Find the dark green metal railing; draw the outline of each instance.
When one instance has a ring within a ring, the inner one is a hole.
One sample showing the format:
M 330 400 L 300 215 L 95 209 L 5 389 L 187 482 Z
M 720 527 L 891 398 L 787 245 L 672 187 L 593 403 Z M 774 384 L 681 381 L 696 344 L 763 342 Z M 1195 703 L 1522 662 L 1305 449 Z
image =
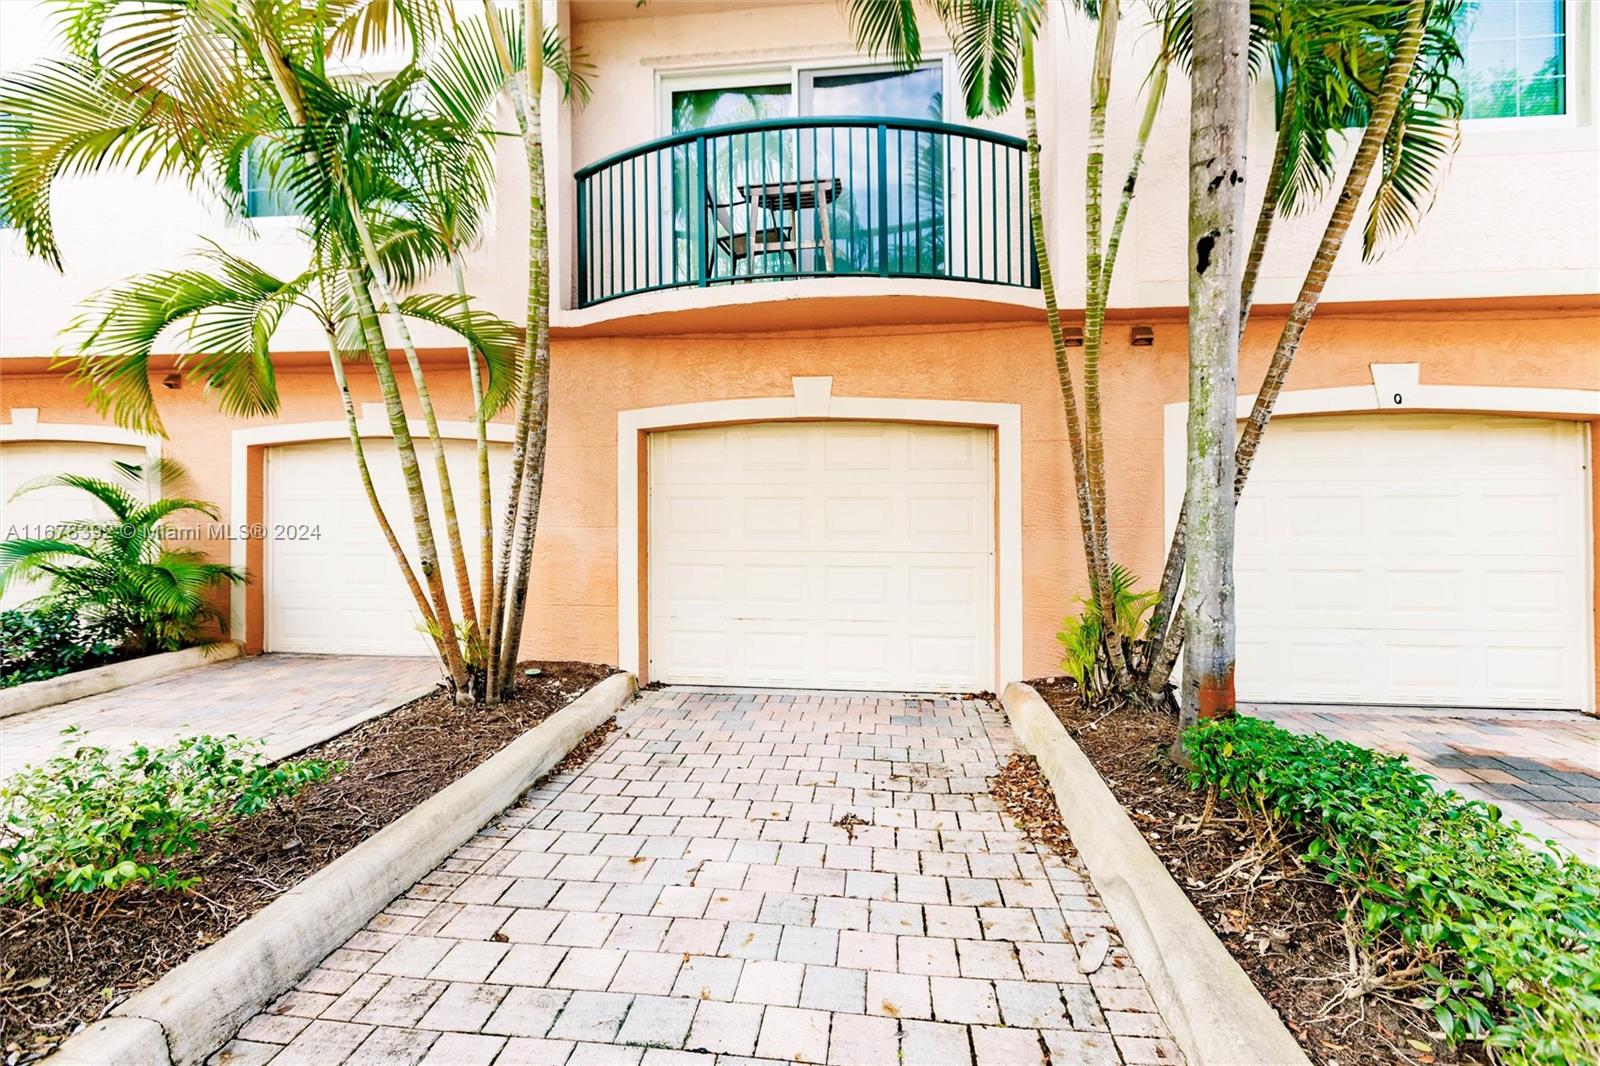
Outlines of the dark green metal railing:
M 801 277 L 854 276 L 937 278 L 1034 288 L 1039 284 L 1029 224 L 1025 142 L 1015 137 L 940 122 L 881 118 L 832 117 L 781 119 L 703 129 L 670 136 L 613 155 L 577 171 L 578 306 L 650 291 Z

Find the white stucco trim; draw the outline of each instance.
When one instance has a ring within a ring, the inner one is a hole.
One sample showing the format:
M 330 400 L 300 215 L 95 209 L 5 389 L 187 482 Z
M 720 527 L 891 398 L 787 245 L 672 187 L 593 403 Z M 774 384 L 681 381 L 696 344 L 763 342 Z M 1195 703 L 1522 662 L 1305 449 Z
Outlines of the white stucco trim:
M 1323 414 L 1467 412 L 1521 417 L 1600 422 L 1600 390 L 1504 386 L 1434 385 L 1420 382 L 1420 363 L 1371 363 L 1372 384 L 1284 391 L 1279 395 L 1273 418 Z M 1169 543 L 1181 508 L 1185 482 L 1187 401 L 1166 404 L 1163 413 L 1164 527 Z M 1594 695 L 1595 663 L 1591 651 L 1585 713 L 1595 714 Z M 1237 418 L 1247 420 L 1257 396 L 1252 394 L 1237 397 Z M 1591 561 L 1597 532 L 1591 520 L 1588 535 Z M 1592 500 L 1585 500 L 1585 514 L 1593 514 Z
M 236 531 L 245 525 L 251 486 L 249 482 L 249 452 L 252 448 L 319 441 L 348 439 L 348 425 L 344 419 L 295 423 L 278 423 L 234 430 L 230 437 L 230 489 L 229 524 Z M 392 438 L 393 433 L 380 404 L 363 404 L 356 424 L 362 438 Z M 230 597 L 230 633 L 233 640 L 244 643 L 248 637 L 246 622 L 246 587 L 235 584 Z M 443 439 L 476 440 L 476 425 L 471 421 L 447 420 L 437 423 Z M 241 570 L 246 566 L 248 542 L 236 534 L 230 542 L 230 564 Z M 487 425 L 487 439 L 492 442 L 510 442 L 513 437 L 513 426 L 492 422 Z M 407 421 L 413 437 L 426 446 L 428 438 L 427 427 L 421 420 L 412 419 Z
M 1022 485 L 1021 410 L 1020 404 L 953 400 L 840 397 L 831 395 L 831 379 L 796 377 L 793 396 L 709 401 L 624 410 L 618 413 L 617 524 L 618 550 L 618 666 L 637 675 L 641 667 L 640 534 L 641 436 L 650 432 L 720 424 L 793 420 L 889 421 L 963 425 L 993 429 L 996 449 L 997 651 L 994 692 L 1022 676 Z
M 145 485 L 146 495 L 151 502 L 159 498 L 162 490 L 159 464 L 162 454 L 162 439 L 158 436 L 102 424 L 40 422 L 37 408 L 10 408 L 10 422 L 0 425 L 0 442 L 72 442 L 122 445 L 143 449 L 144 461 L 150 468 Z

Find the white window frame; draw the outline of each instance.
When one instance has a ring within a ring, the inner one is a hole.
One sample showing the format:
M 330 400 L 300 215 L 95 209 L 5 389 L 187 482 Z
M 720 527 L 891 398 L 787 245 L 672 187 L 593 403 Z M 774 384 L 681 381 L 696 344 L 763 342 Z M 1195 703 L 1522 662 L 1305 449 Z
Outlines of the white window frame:
M 825 76 L 854 72 L 888 71 L 898 69 L 891 63 L 865 61 L 857 53 L 795 60 L 779 63 L 730 67 L 656 71 L 656 137 L 672 135 L 672 95 L 677 92 L 712 89 L 730 89 L 748 86 L 788 84 L 795 108 L 794 117 L 811 117 L 801 110 L 803 92 L 809 80 L 820 74 Z M 951 55 L 946 51 L 932 51 L 919 66 L 940 68 L 943 111 L 941 121 L 951 121 L 953 94 L 960 92 Z
M 1576 0 L 1563 0 L 1563 27 L 1562 42 L 1565 71 L 1565 111 L 1558 115 L 1516 116 L 1488 118 L 1462 118 L 1461 123 L 1464 130 L 1483 131 L 1523 131 L 1572 128 L 1579 125 L 1579 110 L 1587 110 L 1591 70 L 1589 50 L 1586 46 L 1592 33 L 1586 16 L 1589 6 Z M 1462 93 L 1469 91 L 1463 78 Z M 1467 73 L 1463 56 L 1463 74 Z

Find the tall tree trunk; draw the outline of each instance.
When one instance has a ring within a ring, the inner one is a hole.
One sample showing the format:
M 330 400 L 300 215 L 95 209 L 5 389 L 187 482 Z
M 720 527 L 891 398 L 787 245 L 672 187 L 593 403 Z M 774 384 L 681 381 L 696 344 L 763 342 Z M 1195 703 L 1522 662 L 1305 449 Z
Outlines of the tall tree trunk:
M 1421 45 L 1429 0 L 1411 0 L 1406 23 L 1384 75 L 1369 120 L 1318 247 L 1281 334 L 1248 421 L 1235 450 L 1235 500 L 1242 494 L 1253 458 L 1306 329 L 1314 313 L 1399 106 Z M 1184 611 L 1178 610 L 1169 625 L 1145 681 L 1150 692 L 1158 692 L 1165 686 L 1184 639 Z M 1175 539 L 1172 554 L 1181 557 L 1187 549 L 1180 539 Z
M 466 559 L 448 466 L 448 458 L 422 365 L 397 295 L 389 281 L 361 207 L 347 187 L 347 196 L 355 228 L 368 269 L 388 310 L 406 358 L 433 453 L 440 494 L 440 499 L 463 618 L 468 626 L 476 628 L 477 616 L 469 569 Z
M 390 361 L 377 310 L 360 269 L 352 265 L 346 267 L 346 276 L 355 303 L 359 324 L 382 394 L 411 508 L 414 529 L 418 541 L 419 564 L 433 604 L 434 622 L 442 637 L 440 644 L 446 668 L 453 686 L 460 692 L 468 684 L 468 678 L 456 639 L 453 618 L 444 584 L 419 462 L 403 403 Z
M 1288 155 L 1291 127 L 1287 120 L 1296 103 L 1295 73 L 1291 71 L 1288 83 L 1284 89 L 1273 156 L 1240 287 L 1239 331 L 1242 340 L 1247 324 L 1258 276 L 1274 223 L 1285 177 L 1284 170 Z
M 528 63 L 530 87 L 528 98 L 529 136 L 525 138 L 530 179 L 529 274 L 528 313 L 531 336 L 528 343 L 532 353 L 529 431 L 518 537 L 510 582 L 506 589 L 507 607 L 501 661 L 501 691 L 510 692 L 514 687 L 541 498 L 548 429 L 550 360 L 549 341 L 549 256 L 547 230 L 545 170 L 542 140 L 541 64 L 535 61 Z M 529 40 L 538 41 L 541 36 L 535 17 L 540 0 L 529 0 Z M 530 60 L 539 56 L 530 44 Z
M 484 410 L 485 393 L 477 348 L 469 342 L 467 347 L 475 437 L 479 496 L 480 554 L 479 596 L 482 609 L 477 620 L 478 638 L 487 653 L 492 604 L 494 537 L 493 533 L 492 484 L 487 433 L 488 412 Z M 468 298 L 463 271 L 458 257 L 452 253 L 450 263 L 457 293 L 465 311 Z
M 1235 630 L 1233 564 L 1234 542 L 1234 436 L 1239 335 L 1241 246 L 1239 228 L 1243 216 L 1246 163 L 1249 8 L 1235 0 L 1198 0 L 1195 5 L 1189 163 L 1189 393 L 1187 469 L 1187 538 L 1191 546 L 1185 590 L 1187 652 L 1181 724 L 1234 713 Z
M 444 655 L 435 614 L 389 521 L 372 479 L 336 334 L 332 326 L 325 322 L 322 326 L 328 346 L 333 375 L 339 392 L 358 473 L 372 512 L 398 566 L 416 606 L 428 627 L 442 660 Z
M 415 449 L 375 305 L 366 279 L 355 266 L 347 264 L 345 268 L 365 344 L 368 348 L 384 400 L 411 506 L 419 553 L 419 562 L 433 601 L 434 623 L 444 637 L 440 642 L 451 683 L 459 693 L 467 683 L 467 674 L 455 638 L 453 617 L 443 583 L 427 500 Z M 273 84 L 292 123 L 304 128 L 308 119 L 300 87 L 278 43 L 268 35 L 262 35 L 259 50 Z M 361 210 L 347 181 L 340 180 L 355 218 L 362 219 Z M 353 258 L 364 258 L 364 249 L 350 249 Z M 323 160 L 323 167 L 333 167 L 333 161 Z
M 497 603 L 492 624 L 492 682 L 496 697 L 513 690 L 542 481 L 548 408 L 549 342 L 549 274 L 542 132 L 542 12 L 539 0 L 525 0 L 525 83 L 518 78 L 503 31 L 492 6 L 488 6 L 487 29 L 507 82 L 507 89 L 523 140 L 529 175 L 529 265 L 526 352 L 520 380 L 511 483 L 496 570 Z
M 1086 558 L 1093 576 L 1093 542 L 1094 523 L 1090 504 L 1088 471 L 1076 392 L 1051 271 L 1042 203 L 1040 167 L 1040 153 L 1035 92 L 1034 39 L 1026 30 L 1023 37 L 1022 82 L 1027 138 L 1030 224 L 1042 293 L 1067 426 L 1076 499 Z
M 1090 89 L 1085 206 L 1086 237 L 1085 314 L 1083 353 L 1086 463 L 1092 524 L 1085 532 L 1091 585 L 1102 619 L 1103 641 L 1114 686 L 1125 689 L 1128 670 L 1116 626 L 1115 593 L 1111 577 L 1111 547 L 1106 484 L 1100 376 L 1106 306 L 1105 251 L 1102 242 L 1103 220 L 1103 180 L 1106 118 L 1119 12 L 1119 0 L 1101 0 Z

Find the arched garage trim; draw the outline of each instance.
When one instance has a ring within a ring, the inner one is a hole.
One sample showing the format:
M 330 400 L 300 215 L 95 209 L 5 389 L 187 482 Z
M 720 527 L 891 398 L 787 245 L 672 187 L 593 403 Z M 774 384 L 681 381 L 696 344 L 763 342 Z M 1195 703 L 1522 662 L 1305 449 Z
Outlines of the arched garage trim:
M 252 500 L 258 509 L 264 505 L 264 487 L 260 480 L 261 456 L 266 448 L 286 444 L 348 439 L 348 425 L 344 419 L 274 424 L 233 430 L 230 438 L 230 497 L 229 520 L 236 528 L 252 521 Z M 257 583 L 234 587 L 231 594 L 230 611 L 232 638 L 258 651 L 262 634 L 249 631 L 249 598 L 265 595 Z M 362 439 L 385 439 L 394 436 L 382 403 L 362 404 L 357 426 Z M 440 437 L 449 440 L 476 440 L 476 426 L 470 421 L 439 421 Z M 230 561 L 235 567 L 249 568 L 252 542 L 240 536 L 231 541 Z M 486 426 L 489 442 L 508 443 L 513 439 L 513 426 L 493 421 Z M 425 448 L 428 438 L 426 425 L 421 420 L 409 420 L 410 432 Z
M 642 667 L 644 603 L 640 593 L 644 562 L 641 488 L 644 484 L 645 438 L 650 432 L 752 422 L 837 420 L 841 421 L 929 423 L 987 428 L 995 432 L 996 464 L 997 634 L 995 692 L 1022 676 L 1022 635 L 1021 408 L 1019 404 L 953 400 L 849 397 L 833 396 L 831 377 L 794 377 L 793 395 L 674 404 L 618 412 L 618 666 L 637 675 Z

